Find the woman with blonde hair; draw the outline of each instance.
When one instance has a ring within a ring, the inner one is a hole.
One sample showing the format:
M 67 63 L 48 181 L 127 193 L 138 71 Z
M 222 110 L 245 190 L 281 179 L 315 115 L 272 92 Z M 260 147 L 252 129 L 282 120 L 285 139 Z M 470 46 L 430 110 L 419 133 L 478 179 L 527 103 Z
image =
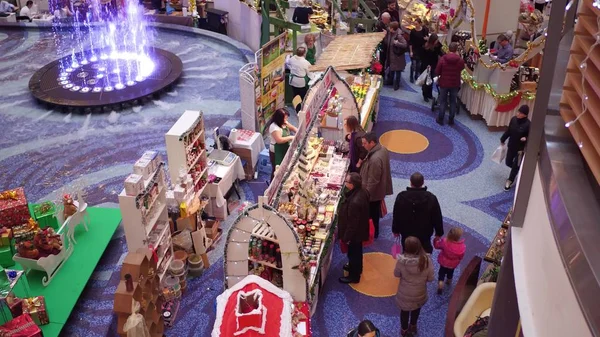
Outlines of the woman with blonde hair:
M 417 332 L 417 323 L 421 309 L 428 300 L 427 287 L 427 283 L 434 280 L 434 274 L 433 263 L 430 256 L 423 249 L 420 241 L 417 237 L 410 236 L 405 241 L 403 253 L 398 258 L 394 272 L 395 276 L 401 278 L 395 298 L 397 306 L 401 309 L 401 336 L 414 336 Z
M 315 44 L 316 38 L 314 34 L 305 34 L 304 41 L 305 42 L 301 45 L 306 49 L 306 57 L 305 55 L 306 60 L 310 62 L 311 65 L 314 65 L 316 61 L 317 51 L 316 45 Z

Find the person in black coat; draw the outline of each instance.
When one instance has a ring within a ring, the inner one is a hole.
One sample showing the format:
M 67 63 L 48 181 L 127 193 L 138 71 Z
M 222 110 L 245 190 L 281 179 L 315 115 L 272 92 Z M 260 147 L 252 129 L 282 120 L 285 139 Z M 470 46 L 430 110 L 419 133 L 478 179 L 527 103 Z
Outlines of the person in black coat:
M 369 195 L 367 191 L 362 188 L 362 180 L 359 174 L 354 172 L 347 175 L 345 183 L 346 189 L 345 198 L 340 207 L 338 215 L 338 235 L 341 241 L 349 246 L 347 252 L 349 263 L 344 267 L 348 272 L 348 277 L 343 277 L 338 280 L 346 284 L 359 282 L 363 267 L 363 248 L 362 243 L 369 240 Z
M 419 70 L 419 74 L 423 73 L 429 66 L 430 70 L 430 75 L 432 82 L 430 85 L 424 84 L 422 87 L 422 91 L 425 102 L 429 102 L 429 99 L 433 99 L 433 79 L 436 76 L 435 71 L 440 57 L 444 55 L 442 45 L 439 41 L 438 34 L 432 33 L 429 37 L 423 48 L 421 52 L 421 69 Z
M 511 170 L 509 177 L 505 184 L 505 191 L 509 191 L 512 186 L 519 171 L 520 166 L 530 127 L 530 122 L 528 118 L 529 108 L 527 105 L 522 105 L 519 109 L 517 115 L 510 120 L 509 126 L 500 139 L 503 146 L 508 138 L 508 142 L 506 158 L 505 164 L 512 169 Z
M 412 236 L 417 237 L 420 241 L 424 250 L 431 255 L 433 248 L 431 238 L 435 230 L 435 238 L 441 237 L 444 235 L 442 214 L 440 206 L 436 196 L 432 193 L 428 191 L 426 186 L 424 186 L 424 178 L 421 173 L 417 172 L 411 175 L 410 180 L 411 186 L 404 191 L 399 193 L 397 197 L 394 205 L 392 229 L 394 236 L 401 236 L 401 241 L 403 248 L 406 238 Z

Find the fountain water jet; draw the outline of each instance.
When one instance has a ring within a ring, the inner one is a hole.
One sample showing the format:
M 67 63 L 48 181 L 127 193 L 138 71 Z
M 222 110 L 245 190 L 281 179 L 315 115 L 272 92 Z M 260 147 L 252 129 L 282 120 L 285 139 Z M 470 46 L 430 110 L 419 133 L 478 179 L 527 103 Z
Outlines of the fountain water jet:
M 56 29 L 69 29 L 74 42 L 67 54 L 37 71 L 30 80 L 29 87 L 32 93 L 38 100 L 52 105 L 85 109 L 129 102 L 161 91 L 176 81 L 181 76 L 183 64 L 177 56 L 165 50 L 153 47 L 154 31 L 148 27 L 143 14 L 143 9 L 136 0 L 126 0 L 120 11 L 114 12 L 107 11 L 98 0 L 93 0 L 90 5 L 90 10 L 85 14 L 85 18 L 76 10 L 72 25 L 66 26 L 62 21 L 55 24 Z

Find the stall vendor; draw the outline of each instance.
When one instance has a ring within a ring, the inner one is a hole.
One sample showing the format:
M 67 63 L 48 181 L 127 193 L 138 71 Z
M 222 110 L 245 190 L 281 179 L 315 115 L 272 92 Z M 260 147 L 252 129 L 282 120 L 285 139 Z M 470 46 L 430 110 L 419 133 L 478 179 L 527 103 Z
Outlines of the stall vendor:
M 509 62 L 513 58 L 514 52 L 512 45 L 510 43 L 509 39 L 506 35 L 502 34 L 497 39 L 498 49 L 492 57 L 493 60 L 502 64 Z
M 288 120 L 289 113 L 284 109 L 277 109 L 274 113 L 269 122 L 268 130 L 270 139 L 269 154 L 272 169 L 271 180 L 273 179 L 276 166 L 281 164 L 289 147 L 289 143 L 295 138 L 291 134 L 291 132 L 297 133 L 297 128 L 289 123 Z
M 295 55 L 290 57 L 286 60 L 286 64 L 290 71 L 290 76 L 289 83 L 292 88 L 293 93 L 294 97 L 299 96 L 303 101 L 308 89 L 308 84 L 310 80 L 310 74 L 309 67 L 311 66 L 310 62 L 306 60 L 306 48 L 302 47 L 298 47 Z
M 306 49 L 306 60 L 310 62 L 311 65 L 314 65 L 316 61 L 317 55 L 317 51 L 315 43 L 316 38 L 315 35 L 311 34 L 307 34 L 304 38 L 304 44 L 301 45 Z

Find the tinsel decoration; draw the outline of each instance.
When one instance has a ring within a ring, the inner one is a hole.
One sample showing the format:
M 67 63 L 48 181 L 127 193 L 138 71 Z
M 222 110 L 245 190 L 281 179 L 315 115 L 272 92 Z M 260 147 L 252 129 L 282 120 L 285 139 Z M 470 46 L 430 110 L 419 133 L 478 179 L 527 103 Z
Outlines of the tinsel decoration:
M 500 112 L 508 112 L 514 110 L 520 104 L 522 97 L 523 93 L 522 92 L 518 92 L 515 96 L 510 99 L 506 101 L 499 101 L 496 107 L 495 111 Z
M 487 40 L 485 39 L 481 39 L 478 44 L 478 48 L 480 55 L 486 54 L 488 53 Z
M 462 78 L 463 82 L 467 83 L 472 89 L 477 90 L 484 90 L 495 99 L 501 102 L 505 102 L 512 99 L 520 93 L 521 93 L 522 99 L 529 100 L 535 100 L 535 93 L 515 91 L 510 92 L 506 94 L 500 94 L 496 93 L 492 87 L 488 84 L 478 83 L 474 80 L 473 76 L 469 75 L 464 69 L 462 73 Z

